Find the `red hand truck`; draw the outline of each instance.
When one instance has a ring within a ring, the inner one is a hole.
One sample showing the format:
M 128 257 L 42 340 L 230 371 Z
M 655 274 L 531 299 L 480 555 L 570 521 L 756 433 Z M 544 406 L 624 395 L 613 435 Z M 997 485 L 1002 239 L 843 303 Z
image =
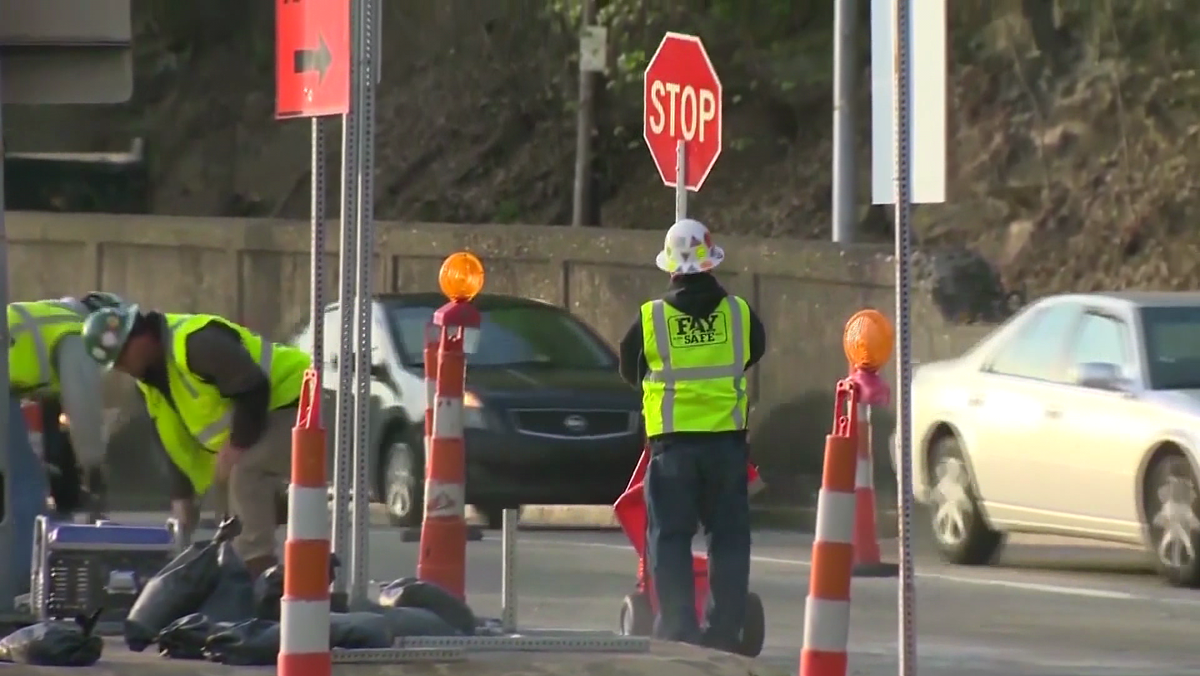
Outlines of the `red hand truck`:
M 647 515 L 643 489 L 643 483 L 650 457 L 648 449 L 643 451 L 626 490 L 614 504 L 614 512 L 617 520 L 638 556 L 637 581 L 635 591 L 624 598 L 620 614 L 620 633 L 627 636 L 651 636 L 657 609 L 657 602 L 647 564 Z M 747 606 L 738 653 L 750 657 L 757 657 L 761 652 L 765 638 L 765 614 L 761 598 L 753 592 L 747 594 Z M 707 556 L 693 554 L 693 567 L 697 617 L 703 617 L 709 589 Z M 764 488 L 757 469 L 751 462 L 748 468 L 750 496 Z

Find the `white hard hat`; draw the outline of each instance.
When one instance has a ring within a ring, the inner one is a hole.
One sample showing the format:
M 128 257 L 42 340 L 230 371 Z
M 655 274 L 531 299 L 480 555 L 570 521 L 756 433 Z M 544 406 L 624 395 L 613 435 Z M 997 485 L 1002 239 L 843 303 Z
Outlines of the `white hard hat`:
M 711 234 L 705 225 L 695 219 L 683 219 L 671 226 L 666 233 L 663 250 L 656 257 L 656 264 L 659 269 L 672 274 L 690 274 L 710 271 L 718 266 L 724 259 L 723 249 L 713 244 Z

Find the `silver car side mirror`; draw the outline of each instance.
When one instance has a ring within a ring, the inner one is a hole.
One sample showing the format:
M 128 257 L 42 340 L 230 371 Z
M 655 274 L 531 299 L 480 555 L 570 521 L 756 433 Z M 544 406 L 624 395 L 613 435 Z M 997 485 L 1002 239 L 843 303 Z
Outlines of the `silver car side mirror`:
M 1090 362 L 1077 365 L 1074 369 L 1074 381 L 1078 386 L 1100 389 L 1118 391 L 1127 391 L 1129 387 L 1129 382 L 1124 376 L 1122 368 L 1116 364 L 1104 362 Z

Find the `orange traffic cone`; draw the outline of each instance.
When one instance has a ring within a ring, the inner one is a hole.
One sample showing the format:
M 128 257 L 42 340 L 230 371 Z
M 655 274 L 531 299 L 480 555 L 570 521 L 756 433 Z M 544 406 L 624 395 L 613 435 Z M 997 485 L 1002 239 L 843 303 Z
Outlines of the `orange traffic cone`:
M 798 671 L 799 676 L 846 676 L 848 669 L 848 641 L 850 625 L 851 583 L 854 535 L 851 531 L 851 520 L 845 518 L 855 507 L 853 495 L 856 464 L 855 433 L 855 391 L 849 381 L 840 381 L 837 386 L 833 430 L 826 438 L 822 484 L 818 500 L 816 534 L 812 548 L 809 590 L 805 607 L 803 642 Z
M 873 457 L 871 441 L 870 406 L 859 404 L 857 427 L 853 432 L 857 449 L 857 466 L 855 488 L 855 503 L 854 562 L 853 575 L 857 577 L 889 577 L 898 575 L 898 565 L 881 561 L 881 552 L 878 539 L 876 519 L 876 498 L 873 479 Z

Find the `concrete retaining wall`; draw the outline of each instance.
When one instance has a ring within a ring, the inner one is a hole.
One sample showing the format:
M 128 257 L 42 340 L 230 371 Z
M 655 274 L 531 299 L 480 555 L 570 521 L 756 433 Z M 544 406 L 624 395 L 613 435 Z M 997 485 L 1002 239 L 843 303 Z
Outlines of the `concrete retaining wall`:
M 177 312 L 202 311 L 223 314 L 280 340 L 303 319 L 308 306 L 310 238 L 307 223 L 287 221 L 31 213 L 8 214 L 12 297 L 24 300 L 79 293 L 98 288 L 117 292 L 145 305 Z M 804 500 L 791 478 L 818 471 L 821 446 L 831 420 L 830 388 L 846 367 L 839 342 L 845 320 L 855 311 L 871 305 L 892 316 L 894 271 L 889 249 L 876 246 L 841 247 L 825 242 L 719 237 L 728 255 L 719 275 L 726 287 L 750 300 L 768 328 L 769 353 L 751 378 L 753 448 L 777 500 Z M 660 292 L 667 280 L 651 263 L 662 242 L 658 232 L 535 226 L 378 223 L 374 287 L 379 291 L 436 290 L 436 273 L 445 255 L 461 249 L 473 250 L 486 261 L 488 290 L 545 299 L 568 307 L 614 344 L 631 322 L 640 303 Z M 918 361 L 955 355 L 980 337 L 982 329 L 945 324 L 923 293 L 914 294 L 913 347 Z M 111 451 L 118 468 L 145 467 L 144 454 L 131 450 L 142 445 L 119 433 Z M 336 233 L 330 240 L 325 286 L 328 299 L 336 296 L 337 280 Z M 891 429 L 890 414 L 876 415 L 880 442 Z

